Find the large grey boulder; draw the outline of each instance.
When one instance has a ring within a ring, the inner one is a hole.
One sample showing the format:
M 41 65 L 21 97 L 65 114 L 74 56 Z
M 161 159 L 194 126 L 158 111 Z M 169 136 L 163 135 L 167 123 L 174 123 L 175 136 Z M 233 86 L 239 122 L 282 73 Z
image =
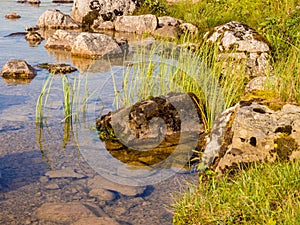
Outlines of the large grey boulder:
M 95 17 L 90 19 L 96 19 L 100 15 L 104 15 L 113 14 L 112 17 L 120 15 L 128 15 L 132 14 L 136 7 L 139 1 L 129 0 L 75 0 L 73 6 L 71 16 L 74 20 L 80 23 L 82 23 L 84 17 L 91 13 L 92 11 L 96 12 Z
M 206 33 L 204 37 L 208 43 L 209 42 L 216 43 L 219 48 L 219 60 L 225 60 L 224 68 L 235 65 L 236 69 L 241 69 L 241 66 L 246 65 L 246 71 L 250 77 L 248 78 L 253 78 L 257 76 L 264 75 L 268 74 L 272 69 L 270 62 L 271 57 L 270 52 L 270 47 L 268 43 L 264 37 L 256 32 L 255 30 L 246 25 L 236 21 L 232 21 L 225 24 L 216 27 L 211 31 Z
M 36 70 L 24 60 L 15 59 L 11 59 L 4 65 L 1 72 L 1 76 L 4 78 L 23 79 L 33 79 L 36 75 Z
M 39 17 L 39 18 L 36 25 L 37 27 L 42 28 L 62 29 L 75 29 L 80 28 L 80 25 L 73 20 L 69 15 L 67 15 L 56 9 L 50 9 L 46 11 Z
M 48 38 L 46 43 L 44 47 L 46 48 L 59 49 L 71 50 L 72 48 L 73 43 L 74 43 L 76 38 L 80 33 L 78 32 L 62 30 L 57 30 L 52 36 Z
M 106 55 L 118 55 L 122 54 L 122 50 L 121 48 L 113 38 L 109 36 L 104 34 L 95 33 L 81 32 L 75 39 L 74 43 L 72 45 L 71 52 L 74 56 L 75 55 L 91 58 L 99 58 Z
M 115 30 L 121 32 L 140 33 L 140 34 L 145 32 L 152 33 L 155 31 L 158 25 L 158 20 L 156 16 L 151 14 L 147 14 L 149 15 L 133 16 L 119 16 L 115 21 Z
M 300 157 L 300 107 L 295 105 L 285 104 L 281 109 L 276 111 L 258 102 L 245 101 L 240 103 L 221 114 L 214 123 L 208 143 L 203 154 L 202 160 L 205 165 L 211 167 L 216 171 L 221 173 L 247 165 L 254 162 L 273 162 L 277 160 L 294 160 Z

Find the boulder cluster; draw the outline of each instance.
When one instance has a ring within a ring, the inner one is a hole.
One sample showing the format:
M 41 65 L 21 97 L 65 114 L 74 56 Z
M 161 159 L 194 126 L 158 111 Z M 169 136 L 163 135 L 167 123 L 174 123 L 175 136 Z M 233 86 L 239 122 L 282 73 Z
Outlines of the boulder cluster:
M 300 156 L 300 110 L 299 106 L 288 104 L 283 104 L 275 108 L 257 99 L 249 101 L 243 101 L 222 113 L 216 120 L 210 133 L 203 137 L 204 128 L 202 119 L 195 121 L 195 117 L 185 116 L 190 114 L 199 116 L 199 112 L 189 112 L 190 107 L 185 107 L 191 98 L 181 94 L 175 93 L 142 101 L 129 108 L 123 108 L 115 112 L 103 116 L 97 120 L 97 128 L 100 133 L 100 138 L 106 142 L 107 148 L 114 151 L 124 149 L 127 145 L 134 146 L 139 145 L 141 140 L 163 141 L 166 146 L 170 147 L 168 140 L 175 140 L 178 133 L 196 131 L 201 144 L 197 143 L 194 147 L 204 149 L 201 161 L 208 167 L 212 168 L 219 173 L 258 161 L 294 160 Z M 152 14 L 142 15 L 132 15 L 134 11 L 140 4 L 140 0 L 74 0 L 71 15 L 67 15 L 56 9 L 49 9 L 41 15 L 37 22 L 36 27 L 27 29 L 26 40 L 32 43 L 41 43 L 44 39 L 46 50 L 57 49 L 70 52 L 74 56 L 96 59 L 106 56 L 119 56 L 129 49 L 130 38 L 117 38 L 115 33 L 124 34 L 136 34 L 141 38 L 144 33 L 152 36 L 172 40 L 176 39 L 187 32 L 193 35 L 198 34 L 198 28 L 194 25 L 169 16 L 158 17 Z M 235 71 L 244 71 L 247 76 L 247 83 L 246 92 L 263 91 L 266 80 L 272 85 L 276 85 L 271 62 L 271 49 L 269 44 L 263 36 L 248 26 L 236 21 L 231 21 L 216 27 L 204 35 L 203 43 L 208 45 L 212 43 L 218 48 L 218 59 L 222 64 L 224 70 L 231 68 Z M 4 79 L 10 78 L 17 79 L 33 79 L 37 71 L 23 60 L 11 60 L 2 68 L 1 75 Z M 51 72 L 76 70 L 65 65 L 47 65 L 47 69 Z M 145 163 L 144 159 L 150 156 L 132 154 L 126 150 L 121 161 L 129 162 L 128 155 L 141 158 L 140 163 Z M 118 136 L 126 137 L 126 143 L 117 143 L 110 141 Z M 163 127 L 157 127 L 153 120 L 158 118 L 165 122 Z M 161 146 L 155 150 L 155 154 L 163 158 L 170 154 L 169 149 L 166 156 L 158 154 L 165 146 Z M 178 103 L 180 110 L 175 110 L 170 101 Z M 20 18 L 15 13 L 7 16 L 7 18 Z M 163 132 L 166 140 L 159 140 Z M 21 2 L 39 3 L 39 1 L 27 1 Z M 150 159 L 149 165 L 157 162 Z M 107 31 L 112 31 L 112 35 L 108 35 Z M 183 117 L 179 117 L 179 112 L 183 113 Z M 145 145 L 152 145 L 149 141 Z M 65 3 L 70 1 L 59 1 Z

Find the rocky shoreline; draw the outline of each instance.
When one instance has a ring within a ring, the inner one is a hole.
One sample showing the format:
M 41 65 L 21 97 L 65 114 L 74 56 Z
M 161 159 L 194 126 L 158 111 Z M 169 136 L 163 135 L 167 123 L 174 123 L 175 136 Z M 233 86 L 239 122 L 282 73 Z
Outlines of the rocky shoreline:
M 112 156 L 127 164 L 137 166 L 146 166 L 152 169 L 160 162 L 172 155 L 178 146 L 183 147 L 173 160 L 182 166 L 195 150 L 202 152 L 199 159 L 203 169 L 211 169 L 221 175 L 257 162 L 293 161 L 300 158 L 300 106 L 284 103 L 277 99 L 262 97 L 258 93 L 265 92 L 264 87 L 265 82 L 277 85 L 272 73 L 273 69 L 270 44 L 256 31 L 248 26 L 237 21 L 232 21 L 216 27 L 200 38 L 205 45 L 215 44 L 218 48 L 218 60 L 224 62 L 224 69 L 230 67 L 235 71 L 244 70 L 247 75 L 245 93 L 254 94 L 251 98 L 243 100 L 220 114 L 216 119 L 210 131 L 206 131 L 199 111 L 188 111 L 192 108 L 188 103 L 195 105 L 199 102 L 190 94 L 172 93 L 162 96 L 154 96 L 100 117 L 95 122 L 101 140 L 105 142 L 106 148 Z M 158 17 L 150 14 L 137 16 L 132 14 L 140 1 L 126 0 L 111 1 L 92 0 L 75 0 L 73 1 L 58 1 L 62 3 L 74 3 L 70 16 L 56 9 L 49 9 L 41 15 L 35 26 L 26 30 L 25 39 L 34 46 L 45 42 L 44 46 L 48 51 L 55 50 L 63 51 L 74 57 L 93 59 L 110 58 L 127 55 L 137 44 L 126 36 L 136 35 L 136 39 L 140 40 L 150 46 L 155 40 L 170 41 L 179 39 L 182 34 L 198 35 L 199 31 L 196 26 L 168 16 Z M 38 225 L 41 220 L 45 224 L 126 224 L 125 220 L 127 211 L 123 203 L 129 198 L 133 214 L 141 213 L 138 208 L 140 204 L 147 209 L 153 203 L 146 197 L 150 187 L 142 187 L 138 188 L 119 186 L 91 172 L 81 173 L 69 167 L 45 172 L 38 182 L 46 189 L 55 193 L 49 202 L 34 208 L 34 214 L 26 216 L 25 223 Z M 24 82 L 30 82 L 39 71 L 24 60 L 11 59 L 1 70 L 2 79 Z M 63 64 L 45 64 L 39 65 L 53 74 L 62 74 L 74 72 L 76 68 Z M 59 192 L 62 187 L 65 188 L 63 196 L 67 201 L 63 203 L 57 203 Z M 105 213 L 99 205 L 108 211 L 113 208 L 112 212 L 117 214 L 117 219 L 111 219 L 112 215 Z M 16 19 L 21 17 L 15 14 L 9 14 L 6 19 Z M 161 120 L 165 122 L 163 128 L 156 126 Z M 1 170 L 0 181 L 7 178 Z M 18 1 L 37 4 L 41 1 Z M 161 144 L 153 149 L 153 142 Z M 75 183 L 73 187 L 66 184 L 71 181 Z M 111 205 L 105 203 L 112 201 L 119 202 Z M 163 165 L 170 169 L 174 164 Z M 166 217 L 170 219 L 172 213 L 167 213 Z M 143 152 L 138 149 L 142 142 Z M 143 39 L 145 34 L 151 38 Z M 37 194 L 39 199 L 45 197 Z M 5 200 L 9 195 L 3 194 Z M 165 140 L 159 140 L 162 135 Z M 14 205 L 11 201 L 7 205 Z

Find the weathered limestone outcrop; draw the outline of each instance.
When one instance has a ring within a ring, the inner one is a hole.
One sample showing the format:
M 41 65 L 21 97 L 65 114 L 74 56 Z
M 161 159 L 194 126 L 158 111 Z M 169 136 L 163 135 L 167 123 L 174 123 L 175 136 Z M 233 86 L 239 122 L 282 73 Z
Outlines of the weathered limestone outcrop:
M 15 59 L 11 59 L 4 65 L 1 72 L 1 76 L 5 78 L 16 79 L 33 79 L 36 75 L 36 70 L 24 60 Z
M 73 20 L 69 15 L 67 15 L 56 9 L 51 9 L 46 11 L 41 15 L 36 24 L 38 28 L 42 28 L 61 29 L 76 29 L 80 28 L 80 25 Z
M 71 17 L 76 21 L 80 23 L 84 23 L 83 22 L 84 17 L 89 16 L 92 21 L 96 19 L 100 16 L 105 17 L 110 17 L 110 19 L 121 15 L 131 15 L 137 6 L 139 1 L 129 0 L 75 0 L 74 3 L 72 10 Z
M 149 15 L 133 16 L 121 16 L 117 17 L 114 23 L 115 25 L 115 30 L 121 32 L 139 33 L 143 33 L 147 32 L 150 33 L 154 32 L 158 25 L 158 21 L 156 16 L 151 14 L 147 14 Z
M 209 166 L 219 173 L 223 173 L 229 170 L 244 166 L 254 162 L 273 162 L 277 160 L 293 160 L 300 157 L 300 107 L 295 105 L 287 104 L 283 105 L 282 109 L 275 111 L 264 105 L 258 102 L 247 101 L 243 101 L 222 113 L 215 122 L 212 129 L 210 138 L 203 155 L 202 160 L 205 165 Z
M 217 43 L 219 47 L 219 56 L 220 60 L 225 59 L 225 63 L 224 68 L 232 66 L 236 67 L 238 70 L 242 69 L 243 65 L 246 65 L 246 71 L 250 77 L 248 78 L 253 78 L 257 76 L 262 76 L 267 74 L 272 71 L 272 67 L 270 63 L 271 56 L 270 55 L 270 47 L 265 38 L 259 34 L 254 30 L 246 25 L 240 23 L 235 21 L 232 21 L 225 24 L 216 27 L 211 31 L 206 33 L 204 37 L 207 42 Z

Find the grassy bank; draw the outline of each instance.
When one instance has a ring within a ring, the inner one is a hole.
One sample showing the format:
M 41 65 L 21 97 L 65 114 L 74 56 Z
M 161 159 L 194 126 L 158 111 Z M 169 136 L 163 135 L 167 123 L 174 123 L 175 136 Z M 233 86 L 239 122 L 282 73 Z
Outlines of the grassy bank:
M 238 21 L 248 25 L 256 30 L 265 37 L 271 46 L 273 59 L 274 73 L 277 81 L 279 85 L 271 87 L 280 97 L 284 101 L 300 103 L 300 34 L 300 0 L 295 0 L 291 1 L 285 0 L 260 0 L 256 1 L 250 0 L 241 1 L 235 0 L 206 0 L 193 3 L 190 1 L 184 1 L 170 5 L 163 0 L 145 0 L 141 2 L 143 7 L 136 14 L 147 13 L 154 13 L 158 16 L 167 15 L 195 24 L 199 28 L 199 32 L 198 36 L 193 38 L 191 41 L 201 43 L 203 35 L 215 26 L 231 21 Z
M 198 186 L 189 185 L 189 190 L 184 194 L 176 198 L 177 202 L 174 206 L 175 212 L 173 223 L 178 224 L 267 224 L 271 225 L 280 224 L 300 224 L 300 161 L 293 162 L 278 162 L 271 164 L 262 164 L 252 166 L 246 170 L 239 171 L 235 176 L 226 176 L 218 179 L 210 170 L 202 177 L 200 177 Z M 163 1 L 152 1 L 144 0 L 142 12 L 155 13 L 159 16 L 166 15 L 172 16 L 194 24 L 199 28 L 199 36 L 192 40 L 201 44 L 202 37 L 206 32 L 218 25 L 231 21 L 238 21 L 246 24 L 253 28 L 263 35 L 271 45 L 272 50 L 275 84 L 271 82 L 268 88 L 282 101 L 300 104 L 300 1 L 296 0 L 289 1 L 285 0 L 246 0 L 242 1 L 234 0 L 205 0 L 194 3 L 187 1 L 170 5 Z M 234 104 L 242 95 L 243 82 L 236 84 L 237 76 L 243 81 L 243 74 L 236 74 L 231 77 L 227 77 L 223 84 L 235 84 L 236 92 L 234 96 L 234 100 L 227 105 Z M 208 63 L 215 76 L 219 79 L 218 65 L 214 63 Z M 204 59 L 214 59 L 214 56 L 205 57 L 201 48 L 198 55 Z M 228 86 L 225 90 L 232 95 L 233 90 Z
M 189 189 L 184 195 L 177 199 L 178 203 L 175 206 L 174 224 L 250 224 L 266 224 L 270 225 L 281 224 L 289 225 L 300 224 L 300 160 L 293 163 L 287 162 L 255 165 L 246 171 L 242 171 L 237 175 L 233 177 L 229 177 L 218 178 L 212 173 L 207 172 L 205 181 L 200 178 L 199 185 L 197 186 L 190 185 Z

